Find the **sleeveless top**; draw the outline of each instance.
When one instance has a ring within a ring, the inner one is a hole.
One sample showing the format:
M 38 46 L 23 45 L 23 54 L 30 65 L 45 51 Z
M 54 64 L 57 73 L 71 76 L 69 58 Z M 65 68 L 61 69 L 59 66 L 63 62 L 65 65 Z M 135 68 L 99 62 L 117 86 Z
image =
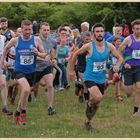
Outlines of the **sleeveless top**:
M 2 34 L 1 32 L 1 34 L 5 36 L 6 38 L 5 42 L 10 41 L 12 37 L 11 30 L 8 29 L 6 32 L 7 33 Z
M 69 48 L 66 44 L 62 50 L 59 44 L 57 47 L 58 52 L 57 55 L 57 59 L 58 63 L 63 64 L 61 65 L 65 65 L 66 61 L 67 56 L 68 58 L 69 52 Z
M 47 53 L 49 55 L 50 55 L 53 48 L 56 49 L 57 48 L 56 45 L 55 41 L 50 37 L 46 40 L 44 40 L 40 35 L 39 39 L 40 37 L 40 42 L 43 46 L 46 54 Z M 48 67 L 52 65 L 51 64 L 50 61 L 37 60 L 36 63 L 36 71 L 42 71 Z
M 130 37 L 132 41 L 131 45 L 124 50 L 124 57 L 127 57 L 125 58 L 130 57 L 131 59 L 126 60 L 126 63 L 130 65 L 131 66 L 140 66 L 140 41 L 136 41 L 133 35 L 131 33 Z
M 30 40 L 26 41 L 22 40 L 21 36 L 19 36 L 18 40 L 18 44 L 16 48 L 16 52 L 14 53 L 16 53 L 15 62 L 15 66 L 14 71 L 21 72 L 26 74 L 30 73 L 35 72 L 36 65 L 35 63 L 36 59 L 36 55 L 32 50 L 33 47 L 37 48 L 36 47 L 34 41 L 34 36 L 32 36 Z
M 92 55 L 89 57 L 87 57 L 86 64 L 86 69 L 84 73 L 84 81 L 92 81 L 98 84 L 104 84 L 106 79 L 106 65 L 108 60 L 109 54 L 109 50 L 107 44 L 107 42 L 105 42 L 104 47 L 104 52 L 100 52 L 97 50 L 94 42 L 93 41 L 91 46 L 92 48 Z

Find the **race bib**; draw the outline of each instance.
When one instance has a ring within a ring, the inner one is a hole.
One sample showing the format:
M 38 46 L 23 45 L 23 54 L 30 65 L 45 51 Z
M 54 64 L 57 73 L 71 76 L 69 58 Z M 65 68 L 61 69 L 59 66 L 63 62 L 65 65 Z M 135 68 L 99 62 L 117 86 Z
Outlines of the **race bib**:
M 136 59 L 140 59 L 140 50 L 133 50 L 132 54 L 132 58 Z
M 34 55 L 26 56 L 22 56 L 21 54 L 20 59 L 20 64 L 23 65 L 32 65 L 34 62 Z
M 102 62 L 94 62 L 93 65 L 93 70 L 94 72 L 103 71 L 106 69 L 106 61 Z

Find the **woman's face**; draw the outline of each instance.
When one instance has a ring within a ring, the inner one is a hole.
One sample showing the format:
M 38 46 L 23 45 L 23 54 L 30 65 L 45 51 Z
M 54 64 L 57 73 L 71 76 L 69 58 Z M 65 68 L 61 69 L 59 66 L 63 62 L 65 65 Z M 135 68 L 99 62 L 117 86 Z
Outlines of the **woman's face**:
M 118 48 L 121 44 L 121 39 L 117 39 L 114 43 L 115 47 L 117 47 Z

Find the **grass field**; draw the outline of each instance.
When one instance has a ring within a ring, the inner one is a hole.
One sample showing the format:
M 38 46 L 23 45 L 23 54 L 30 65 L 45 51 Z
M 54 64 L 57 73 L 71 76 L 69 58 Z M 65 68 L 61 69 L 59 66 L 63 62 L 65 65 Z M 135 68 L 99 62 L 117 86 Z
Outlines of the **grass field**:
M 45 98 L 44 90 L 42 89 L 40 90 L 40 94 L 37 102 L 35 104 L 34 102 L 28 103 L 27 116 L 27 121 L 28 119 L 27 125 L 23 126 L 17 126 L 15 125 L 12 117 L 5 116 L 1 115 L 0 118 L 0 137 L 3 138 L 15 138 L 13 137 L 20 138 L 59 138 L 98 138 L 136 138 L 140 137 L 140 118 L 132 116 L 133 104 L 133 97 L 129 98 L 126 97 L 122 90 L 122 94 L 124 98 L 124 102 L 118 102 L 114 97 L 113 91 L 115 91 L 111 85 L 106 91 L 103 100 L 98 111 L 93 120 L 93 126 L 100 131 L 93 132 L 89 132 L 85 129 L 84 125 L 85 115 L 85 106 L 86 106 L 85 102 L 81 104 L 78 102 L 78 98 L 74 94 L 74 84 L 71 84 L 71 88 L 62 92 L 55 92 L 55 106 L 57 114 L 53 116 L 47 116 L 47 102 Z M 9 107 L 12 111 L 16 110 L 14 106 L 9 105 Z

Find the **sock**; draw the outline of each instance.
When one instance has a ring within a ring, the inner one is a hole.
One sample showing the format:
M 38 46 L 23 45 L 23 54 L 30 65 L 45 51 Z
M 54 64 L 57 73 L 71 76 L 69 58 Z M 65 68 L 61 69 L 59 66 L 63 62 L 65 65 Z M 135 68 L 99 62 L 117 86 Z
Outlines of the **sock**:
M 134 112 L 132 113 L 138 112 L 138 107 L 134 107 Z

